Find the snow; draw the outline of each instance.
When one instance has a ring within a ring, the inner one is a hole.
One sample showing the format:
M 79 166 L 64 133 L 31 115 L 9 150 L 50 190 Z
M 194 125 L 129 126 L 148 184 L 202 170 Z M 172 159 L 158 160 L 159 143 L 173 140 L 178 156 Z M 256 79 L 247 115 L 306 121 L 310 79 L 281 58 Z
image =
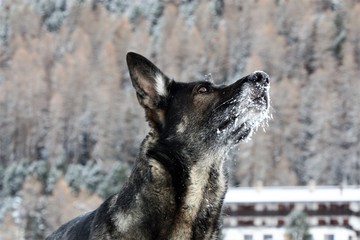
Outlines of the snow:
M 204 81 L 211 82 L 213 82 L 212 78 L 212 74 L 211 73 L 207 73 L 209 74 L 204 75 Z
M 318 186 L 311 190 L 309 187 L 262 187 L 261 189 L 257 188 L 230 188 L 227 193 L 225 197 L 225 203 L 279 203 L 284 202 L 288 203 L 295 202 L 360 202 L 360 187 L 358 186 L 334 187 L 336 186 Z

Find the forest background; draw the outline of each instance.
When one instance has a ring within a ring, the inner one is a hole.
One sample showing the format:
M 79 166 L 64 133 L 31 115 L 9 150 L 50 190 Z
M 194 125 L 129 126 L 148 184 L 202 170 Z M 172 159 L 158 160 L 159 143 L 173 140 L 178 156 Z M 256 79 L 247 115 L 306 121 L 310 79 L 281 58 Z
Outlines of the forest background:
M 238 0 L 185 1 L 181 0 L 158 1 L 154 0 L 0 0 L 0 239 L 42 239 L 61 224 L 82 212 L 95 208 L 105 198 L 119 190 L 129 174 L 141 142 L 148 130 L 143 111 L 139 106 L 129 78 L 125 58 L 127 51 L 135 51 L 149 58 L 171 77 L 181 81 L 202 80 L 209 72 L 217 84 L 230 83 L 255 70 L 265 70 L 271 77 L 271 113 L 273 117 L 264 130 L 260 129 L 251 140 L 234 148 L 229 157 L 230 185 L 235 186 L 253 186 L 261 183 L 268 186 L 305 185 L 311 181 L 321 185 L 360 184 L 360 2 L 356 0 L 305 0 L 301 1 L 279 0 L 244 1 Z

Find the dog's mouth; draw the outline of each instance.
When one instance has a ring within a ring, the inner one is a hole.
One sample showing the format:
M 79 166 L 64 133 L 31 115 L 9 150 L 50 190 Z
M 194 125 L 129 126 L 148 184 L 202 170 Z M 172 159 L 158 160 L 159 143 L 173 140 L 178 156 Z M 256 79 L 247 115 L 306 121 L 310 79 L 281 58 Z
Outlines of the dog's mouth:
M 235 143 L 237 143 L 246 139 L 251 135 L 254 129 L 255 129 L 268 121 L 263 121 L 269 118 L 268 112 L 270 99 L 269 98 L 269 81 L 268 80 L 256 81 L 253 80 L 245 82 L 241 87 L 241 91 L 237 92 L 234 97 L 222 103 L 222 107 L 224 110 L 222 116 L 225 116 L 218 125 L 217 130 L 217 134 L 221 136 L 221 139 L 225 137 Z M 268 77 L 266 73 L 260 72 L 262 78 Z M 260 78 L 260 76 L 256 76 L 252 78 Z M 253 75 L 258 73 L 256 71 Z M 248 77 L 251 78 L 252 74 Z
M 251 134 L 252 130 L 251 124 L 249 122 L 245 122 L 241 124 L 238 127 L 236 123 L 239 120 L 235 117 L 231 118 L 233 119 L 229 119 L 225 121 L 222 123 L 221 124 L 217 130 L 218 134 L 220 134 L 227 130 L 227 129 L 231 129 L 228 131 L 231 138 L 232 139 L 237 143 L 244 140 Z M 233 128 L 232 126 L 233 124 Z

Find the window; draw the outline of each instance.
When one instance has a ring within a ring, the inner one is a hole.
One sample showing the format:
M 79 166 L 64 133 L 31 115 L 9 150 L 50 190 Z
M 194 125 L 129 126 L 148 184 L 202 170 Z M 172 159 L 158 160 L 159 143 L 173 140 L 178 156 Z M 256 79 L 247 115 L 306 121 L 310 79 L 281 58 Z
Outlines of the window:
M 333 225 L 339 225 L 338 221 L 335 219 L 330 219 L 330 224 Z
M 253 220 L 238 220 L 237 224 L 239 225 L 237 226 L 250 226 L 254 225 L 254 224 Z
M 327 210 L 327 206 L 324 204 L 319 204 L 318 209 L 320 211 L 326 211 Z
M 318 225 L 323 226 L 321 225 L 326 225 L 326 221 L 322 219 L 319 219 L 318 221 Z
M 264 235 L 264 240 L 273 240 L 272 235 Z
M 251 212 L 255 211 L 255 206 L 253 205 L 240 205 L 242 206 L 238 206 L 238 211 L 242 212 L 246 212 L 251 211 Z
M 334 240 L 334 238 L 335 240 L 334 235 L 330 234 L 329 234 L 325 235 L 325 236 L 324 240 Z
M 253 240 L 253 239 L 252 235 L 244 235 L 244 240 Z

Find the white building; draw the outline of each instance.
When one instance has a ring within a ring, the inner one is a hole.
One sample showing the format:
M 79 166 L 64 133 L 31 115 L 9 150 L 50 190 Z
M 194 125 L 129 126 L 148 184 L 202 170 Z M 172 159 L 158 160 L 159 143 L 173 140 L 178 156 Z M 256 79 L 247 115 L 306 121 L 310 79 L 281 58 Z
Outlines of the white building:
M 322 186 L 300 187 L 260 187 L 254 188 L 230 188 L 225 198 L 224 209 L 224 221 L 223 234 L 225 240 L 284 240 L 289 239 L 286 228 L 286 223 L 289 213 L 296 209 L 305 212 L 307 216 L 307 221 L 310 226 L 310 233 L 313 240 L 360 240 L 360 186 L 354 186 L 336 187 Z

